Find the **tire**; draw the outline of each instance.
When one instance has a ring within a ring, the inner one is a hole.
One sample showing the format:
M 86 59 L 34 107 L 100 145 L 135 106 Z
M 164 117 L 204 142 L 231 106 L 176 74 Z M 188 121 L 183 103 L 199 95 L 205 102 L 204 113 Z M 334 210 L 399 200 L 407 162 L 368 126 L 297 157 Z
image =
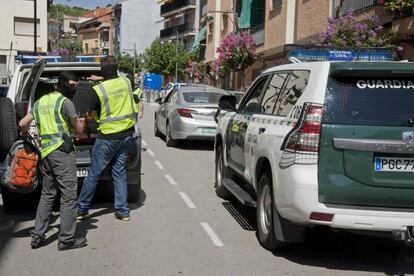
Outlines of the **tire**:
M 274 224 L 274 216 L 278 214 L 274 204 L 272 188 L 272 181 L 269 173 L 267 172 L 261 176 L 258 185 L 258 196 L 256 212 L 257 224 L 257 237 L 260 244 L 265 248 L 269 250 L 273 250 L 285 247 L 288 243 L 281 241 L 277 240 L 275 233 Z
M 139 202 L 140 198 L 141 190 L 141 183 L 137 183 L 139 184 L 129 184 L 127 185 L 128 191 L 128 199 L 127 199 L 129 203 L 135 203 Z
M 15 112 L 13 103 L 10 98 L 0 97 L 0 130 L 1 128 L 0 135 L 0 162 L 4 161 L 11 147 L 18 138 L 18 132 Z
M 165 139 L 167 147 L 175 147 L 177 144 L 177 140 L 173 139 L 171 135 L 169 123 L 167 122 L 166 128 L 166 132 Z
M 215 182 L 214 186 L 216 195 L 221 198 L 226 199 L 232 198 L 232 195 L 228 190 L 222 183 L 223 178 L 227 178 L 229 176 L 228 173 L 228 169 L 225 167 L 223 159 L 223 150 L 222 146 L 218 146 L 217 150 L 216 151 L 215 174 Z
M 156 137 L 160 137 L 161 135 L 161 133 L 158 128 L 157 121 L 157 117 L 155 114 L 154 119 L 154 136 Z

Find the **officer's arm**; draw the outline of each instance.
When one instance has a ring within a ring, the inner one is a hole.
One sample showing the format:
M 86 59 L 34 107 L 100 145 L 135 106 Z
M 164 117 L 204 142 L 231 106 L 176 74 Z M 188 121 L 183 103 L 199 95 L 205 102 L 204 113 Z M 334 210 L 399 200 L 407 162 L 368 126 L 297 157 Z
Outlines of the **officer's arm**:
M 19 129 L 22 135 L 27 135 L 27 134 L 29 130 L 29 126 L 31 122 L 32 122 L 34 118 L 32 114 L 30 113 L 29 113 L 19 121 Z

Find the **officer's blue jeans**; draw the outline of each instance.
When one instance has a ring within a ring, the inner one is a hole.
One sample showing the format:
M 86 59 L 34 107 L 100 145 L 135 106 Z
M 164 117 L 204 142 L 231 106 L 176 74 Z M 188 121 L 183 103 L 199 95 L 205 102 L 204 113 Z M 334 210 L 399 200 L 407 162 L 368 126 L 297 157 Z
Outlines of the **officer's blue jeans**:
M 110 164 L 112 167 L 112 175 L 114 187 L 114 206 L 117 212 L 122 215 L 129 215 L 129 209 L 127 201 L 127 171 L 126 166 L 128 154 L 128 150 L 134 141 L 133 137 L 126 137 L 126 138 L 110 140 L 97 139 L 93 147 L 91 155 L 91 163 L 88 174 L 84 181 L 81 192 L 78 199 L 78 212 L 88 212 L 92 200 L 102 172 Z

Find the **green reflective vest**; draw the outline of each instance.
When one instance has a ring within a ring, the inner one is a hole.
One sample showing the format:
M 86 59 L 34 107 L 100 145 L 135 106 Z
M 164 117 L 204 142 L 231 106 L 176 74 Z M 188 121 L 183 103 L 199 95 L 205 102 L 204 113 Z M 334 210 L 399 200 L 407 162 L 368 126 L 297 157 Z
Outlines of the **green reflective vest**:
M 134 103 L 131 85 L 129 80 L 123 77 L 120 77 L 105 81 L 93 87 L 99 98 L 100 99 L 101 109 L 99 116 L 99 122 L 100 124 L 99 129 L 102 134 L 112 134 L 121 132 L 129 129 L 134 126 L 138 110 L 136 105 Z
M 41 139 L 41 155 L 43 159 L 49 154 L 60 147 L 64 143 L 63 136 L 64 132 L 71 138 L 71 131 L 67 123 L 61 113 L 63 102 L 66 98 L 58 92 L 53 92 L 45 95 L 35 102 L 33 110 L 34 117 L 37 129 Z
M 140 101 L 141 99 L 142 93 L 143 95 L 143 90 L 140 88 L 138 88 L 134 90 L 133 93 L 134 95 L 138 96 L 138 100 Z

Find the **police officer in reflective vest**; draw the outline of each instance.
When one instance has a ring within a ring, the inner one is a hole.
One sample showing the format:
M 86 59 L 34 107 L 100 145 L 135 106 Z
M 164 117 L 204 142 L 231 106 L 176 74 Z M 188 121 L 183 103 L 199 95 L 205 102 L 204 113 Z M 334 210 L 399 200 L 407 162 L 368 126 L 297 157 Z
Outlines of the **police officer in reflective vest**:
M 91 163 L 88 174 L 84 181 L 78 201 L 78 208 L 77 219 L 82 220 L 87 218 L 90 205 L 102 172 L 108 164 L 111 164 L 115 199 L 114 197 L 115 217 L 120 220 L 127 221 L 131 218 L 127 201 L 127 171 L 126 166 L 129 149 L 135 145 L 135 127 L 137 112 L 137 106 L 133 98 L 131 84 L 129 80 L 125 77 L 118 76 L 116 61 L 112 56 L 107 56 L 101 62 L 101 69 L 104 81 L 93 87 L 94 91 L 94 100 L 92 100 L 90 111 L 86 117 L 88 119 L 95 118 L 99 119 L 99 136 L 96 141 L 92 150 L 91 157 Z
M 34 118 L 37 130 L 41 139 L 41 150 L 43 179 L 42 184 L 42 193 L 36 214 L 35 227 L 31 234 L 32 238 L 31 243 L 31 248 L 37 248 L 43 245 L 49 226 L 49 220 L 58 191 L 59 190 L 61 194 L 60 207 L 60 228 L 58 250 L 65 250 L 83 247 L 87 244 L 85 238 L 74 238 L 76 227 L 76 205 L 77 189 L 76 162 L 73 143 L 73 139 L 74 129 L 78 133 L 82 133 L 84 129 L 84 122 L 79 119 L 73 103 L 63 95 L 71 96 L 75 91 L 78 79 L 76 75 L 71 72 L 65 71 L 60 74 L 58 85 L 58 91 L 54 91 L 53 86 L 46 91 L 46 86 L 39 84 L 37 88 L 42 87 L 44 95 L 39 98 L 35 103 L 31 112 L 22 119 L 19 123 L 19 127 L 22 135 L 26 135 L 28 131 L 28 127 Z

